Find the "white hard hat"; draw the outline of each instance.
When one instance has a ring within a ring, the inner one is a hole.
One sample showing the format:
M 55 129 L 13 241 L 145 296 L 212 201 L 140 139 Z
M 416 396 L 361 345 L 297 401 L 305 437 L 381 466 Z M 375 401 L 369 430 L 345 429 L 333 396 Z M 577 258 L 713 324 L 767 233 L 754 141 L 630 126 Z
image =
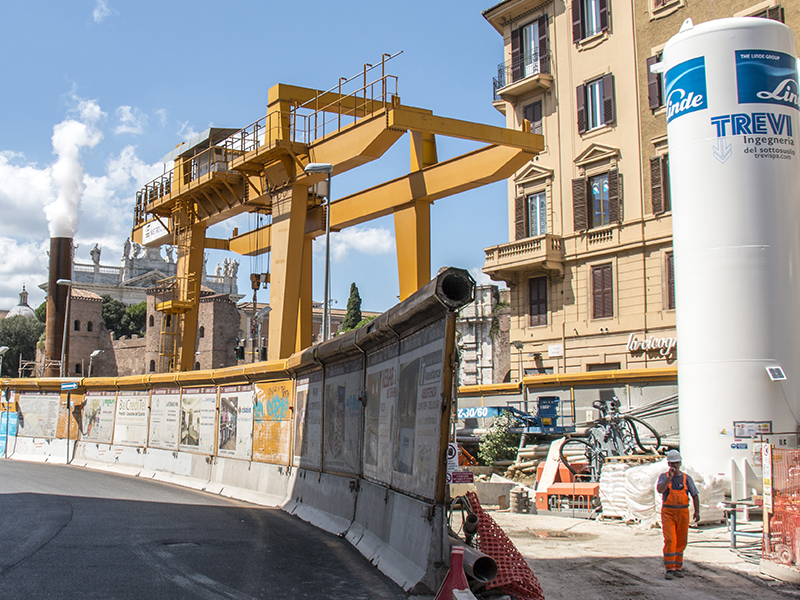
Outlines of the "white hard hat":
M 682 461 L 680 453 L 676 450 L 671 450 L 667 453 L 666 457 L 668 462 L 673 463 L 680 462 Z

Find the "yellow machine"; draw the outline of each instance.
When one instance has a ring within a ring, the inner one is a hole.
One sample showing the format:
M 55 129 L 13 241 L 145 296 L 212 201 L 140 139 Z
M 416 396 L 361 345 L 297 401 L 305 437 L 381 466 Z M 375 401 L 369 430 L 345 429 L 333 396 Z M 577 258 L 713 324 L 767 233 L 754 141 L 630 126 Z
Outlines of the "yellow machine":
M 429 110 L 402 105 L 397 94 L 397 77 L 386 73 L 387 54 L 378 65 L 368 65 L 355 77 L 341 80 L 334 90 L 322 91 L 282 84 L 269 88 L 267 115 L 241 130 L 211 129 L 199 139 L 181 145 L 173 152 L 174 168 L 149 183 L 137 194 L 133 240 L 148 247 L 168 243 L 177 245 L 177 275 L 156 285 L 156 309 L 165 312 L 161 331 L 160 372 L 193 369 L 204 248 L 225 249 L 249 257 L 271 252 L 269 275 L 254 274 L 253 286 L 271 284 L 268 359 L 282 359 L 312 344 L 312 240 L 325 232 L 325 207 L 319 185 L 327 175 L 303 172 L 308 163 L 330 163 L 336 175 L 381 157 L 405 132 L 410 132 L 410 173 L 330 203 L 330 227 L 333 232 L 389 214 L 394 216 L 400 299 L 404 299 L 430 280 L 430 206 L 435 200 L 510 177 L 544 147 L 543 136 L 530 133 L 530 123 L 525 121 L 521 131 L 436 116 Z M 224 240 L 205 237 L 207 227 L 247 211 L 271 216 L 269 224 Z M 478 149 L 439 163 L 437 157 L 436 134 L 486 143 Z

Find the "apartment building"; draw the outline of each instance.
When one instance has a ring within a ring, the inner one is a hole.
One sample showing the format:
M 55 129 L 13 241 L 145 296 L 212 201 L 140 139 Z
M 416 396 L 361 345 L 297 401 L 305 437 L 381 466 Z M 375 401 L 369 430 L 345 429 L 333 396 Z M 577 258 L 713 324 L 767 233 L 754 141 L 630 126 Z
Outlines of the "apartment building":
M 774 0 L 759 3 L 737 0 L 710 3 L 698 0 L 504 0 L 482 14 L 502 37 L 503 58 L 494 81 L 494 105 L 506 118 L 508 127 L 522 128 L 526 119 L 534 132 L 544 134 L 546 149 L 508 181 L 509 241 L 486 249 L 484 271 L 497 281 L 505 281 L 511 290 L 511 380 L 530 375 L 565 374 L 674 366 L 680 346 L 676 334 L 668 153 L 663 92 L 660 77 L 649 72 L 649 66 L 659 60 L 661 50 L 687 17 L 698 23 L 731 15 L 781 19 L 798 32 L 800 3 L 782 5 Z

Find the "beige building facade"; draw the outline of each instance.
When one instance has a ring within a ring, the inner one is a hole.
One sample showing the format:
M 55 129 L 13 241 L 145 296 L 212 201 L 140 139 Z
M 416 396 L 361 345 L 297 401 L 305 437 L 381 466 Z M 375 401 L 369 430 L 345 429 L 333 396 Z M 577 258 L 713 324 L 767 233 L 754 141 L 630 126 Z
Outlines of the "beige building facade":
M 676 334 L 666 122 L 661 81 L 647 69 L 687 17 L 696 23 L 729 16 L 754 16 L 784 20 L 797 32 L 800 19 L 800 3 L 782 6 L 777 2 L 662 0 L 549 0 L 505 0 L 482 13 L 502 37 L 503 59 L 494 82 L 494 106 L 505 115 L 508 127 L 521 128 L 526 118 L 533 132 L 544 134 L 546 149 L 508 181 L 509 241 L 486 249 L 485 272 L 496 281 L 505 281 L 511 290 L 511 381 L 525 376 L 674 366 L 679 346 Z

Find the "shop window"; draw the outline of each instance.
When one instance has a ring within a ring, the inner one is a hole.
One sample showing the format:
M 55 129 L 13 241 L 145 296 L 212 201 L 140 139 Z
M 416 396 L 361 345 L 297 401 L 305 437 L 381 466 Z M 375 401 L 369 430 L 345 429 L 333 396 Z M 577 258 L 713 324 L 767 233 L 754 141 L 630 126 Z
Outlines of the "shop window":
M 573 179 L 573 208 L 574 230 L 578 231 L 600 227 L 620 222 L 620 195 L 619 174 L 617 169 L 610 169 L 608 172 L 592 176 Z
M 577 43 L 582 40 L 593 36 L 609 28 L 609 21 L 608 0 L 573 0 L 571 10 L 573 33 L 573 42 Z
M 600 127 L 604 125 L 613 123 L 615 119 L 614 81 L 613 74 L 607 74 L 599 78 L 576 87 L 577 124 L 579 133 L 582 134 Z
M 540 100 L 528 105 L 523 108 L 523 118 L 531 122 L 531 133 L 543 135 L 543 126 L 542 122 L 543 116 L 542 101 Z
M 80 331 L 80 322 L 79 320 L 75 320 L 74 323 L 74 331 Z
M 595 319 L 613 317 L 613 275 L 611 262 L 605 264 L 592 266 L 592 318 Z
M 673 252 L 668 252 L 666 255 L 666 291 L 667 301 L 666 306 L 668 310 L 675 310 L 675 289 L 674 266 L 674 256 Z
M 669 161 L 668 154 L 650 158 L 651 188 L 651 197 L 653 214 L 661 214 L 671 210 L 671 202 L 669 172 Z
M 649 110 L 655 110 L 665 105 L 663 81 L 663 73 L 653 73 L 650 68 L 661 61 L 662 53 L 658 53 L 657 55 L 649 57 L 646 62 L 648 89 Z
M 89 321 L 87 324 L 86 328 L 87 332 L 93 332 L 93 322 Z
M 543 276 L 529 279 L 529 302 L 530 326 L 541 326 L 547 324 L 547 276 Z
M 587 371 L 594 372 L 600 371 L 617 370 L 621 369 L 621 363 L 617 362 L 613 363 L 587 364 Z M 600 400 L 603 401 L 612 401 L 615 395 L 613 390 L 599 390 Z

